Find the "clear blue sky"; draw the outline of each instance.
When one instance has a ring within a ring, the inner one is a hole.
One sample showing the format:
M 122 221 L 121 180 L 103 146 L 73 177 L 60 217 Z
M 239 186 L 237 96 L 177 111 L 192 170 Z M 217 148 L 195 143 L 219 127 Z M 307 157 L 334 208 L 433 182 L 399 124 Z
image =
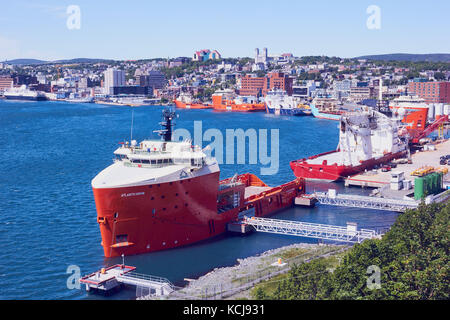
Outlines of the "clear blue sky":
M 77 0 L 19 0 L 9 1 L 3 0 L 0 9 L 0 59 L 31 58 L 50 60 L 83 57 L 89 58 L 134 59 L 163 57 L 191 56 L 195 50 L 206 48 L 216 49 L 225 57 L 236 57 L 253 56 L 256 47 L 269 49 L 269 54 L 290 52 L 297 56 L 320 55 L 351 57 L 369 54 L 394 53 L 450 53 L 450 1 L 360 0 L 269 0 L 186 1 L 170 0 L 85 1 Z M 67 7 L 73 4 L 81 8 L 81 30 L 70 30 L 66 27 Z M 377 5 L 381 10 L 381 30 L 369 30 L 365 24 L 370 15 L 365 12 L 369 5 Z

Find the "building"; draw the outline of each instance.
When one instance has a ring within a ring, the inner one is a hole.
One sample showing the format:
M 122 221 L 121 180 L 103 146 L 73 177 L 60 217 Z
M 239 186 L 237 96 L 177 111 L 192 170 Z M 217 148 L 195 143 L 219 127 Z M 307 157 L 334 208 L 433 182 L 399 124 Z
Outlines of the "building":
M 278 89 L 286 91 L 288 95 L 292 95 L 293 91 L 293 79 L 286 74 L 279 72 L 273 72 L 264 77 L 258 77 L 255 75 L 247 75 L 241 78 L 241 88 L 239 94 L 243 96 L 254 96 L 261 95 L 266 96 L 268 91 L 274 89 Z
M 220 53 L 216 50 L 202 49 L 204 50 L 196 51 L 193 56 L 193 61 L 201 61 L 216 60 L 221 59 L 221 57 Z
M 266 76 L 265 92 L 263 91 L 264 97 L 267 93 L 267 91 L 274 89 L 278 89 L 286 91 L 286 92 L 289 96 L 292 95 L 293 91 L 293 79 L 288 75 L 284 73 L 280 72 L 271 72 Z
M 368 99 L 373 95 L 373 88 L 368 86 L 357 86 L 355 87 L 351 87 L 350 92 L 350 97 L 353 101 L 358 102 L 363 100 Z
M 268 52 L 267 48 L 264 48 L 262 53 L 260 53 L 259 48 L 256 48 L 255 51 L 255 62 L 253 63 L 257 64 L 261 63 L 265 65 L 268 61 Z
M 239 94 L 243 96 L 255 96 L 262 95 L 266 88 L 266 78 L 264 77 L 257 77 L 257 76 L 253 74 L 251 75 L 247 75 L 241 78 L 241 89 L 239 90 Z
M 166 84 L 166 79 L 164 74 L 159 71 L 151 71 L 146 75 L 140 75 L 136 76 L 136 85 L 143 87 L 151 86 L 152 87 L 156 89 L 163 89 Z
M 12 78 L 8 77 L 0 77 L 0 91 L 4 91 L 8 89 L 13 87 L 14 80 Z
M 429 81 L 425 82 L 418 79 L 414 79 L 408 83 L 408 95 L 416 95 L 425 100 L 426 103 L 450 103 L 450 82 L 431 82 Z
M 110 94 L 112 94 L 112 89 L 110 88 L 125 86 L 125 72 L 121 70 L 118 70 L 114 68 L 108 68 L 108 69 L 104 71 L 104 79 L 105 77 L 104 85 L 105 93 Z
M 145 86 L 147 87 L 139 86 L 119 86 L 117 87 L 111 87 L 110 90 L 110 94 L 113 95 L 135 95 L 152 96 L 153 94 L 153 88 L 151 87 Z

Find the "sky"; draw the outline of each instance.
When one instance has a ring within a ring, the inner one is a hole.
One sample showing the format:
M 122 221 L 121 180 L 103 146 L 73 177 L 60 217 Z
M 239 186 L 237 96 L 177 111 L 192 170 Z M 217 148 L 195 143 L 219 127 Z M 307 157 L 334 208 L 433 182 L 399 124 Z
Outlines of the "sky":
M 267 47 L 269 55 L 292 53 L 296 56 L 319 55 L 349 57 L 373 54 L 398 53 L 450 53 L 450 1 L 446 0 L 389 0 L 308 0 L 233 0 L 219 1 L 143 0 L 111 1 L 101 0 L 90 1 L 72 0 L 0 0 L 0 61 L 21 58 L 48 60 L 79 58 L 99 58 L 121 60 L 156 58 L 192 57 L 194 51 L 202 49 L 217 49 L 223 57 L 253 57 L 255 48 Z M 80 15 L 67 10 L 70 5 L 78 6 Z M 379 14 L 367 9 L 371 6 L 377 6 Z

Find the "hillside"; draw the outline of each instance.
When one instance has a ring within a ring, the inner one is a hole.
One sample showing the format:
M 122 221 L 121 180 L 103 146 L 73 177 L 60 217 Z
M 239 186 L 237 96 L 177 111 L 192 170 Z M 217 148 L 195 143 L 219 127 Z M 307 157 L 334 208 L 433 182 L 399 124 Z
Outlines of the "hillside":
M 450 62 L 450 54 L 441 53 L 429 54 L 414 54 L 397 53 L 393 54 L 369 55 L 357 57 L 354 59 L 380 60 L 383 61 L 398 61 L 419 62 L 423 61 L 432 62 Z

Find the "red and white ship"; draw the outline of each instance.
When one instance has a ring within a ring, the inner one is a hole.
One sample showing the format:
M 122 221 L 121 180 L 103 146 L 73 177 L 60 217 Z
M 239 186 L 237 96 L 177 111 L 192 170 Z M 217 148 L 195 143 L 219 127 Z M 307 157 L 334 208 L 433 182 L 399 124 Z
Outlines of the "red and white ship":
M 174 113 L 165 109 L 163 125 L 164 129 L 159 131 L 162 140 L 145 140 L 139 143 L 135 141 L 125 143 L 114 152 L 116 158 L 113 164 L 102 171 L 91 181 L 95 200 L 104 253 L 106 257 L 144 253 L 187 245 L 224 233 L 228 222 L 236 221 L 244 216 L 265 216 L 293 205 L 293 199 L 304 191 L 304 179 L 297 179 L 277 187 L 269 187 L 253 174 L 238 175 L 225 180 L 219 181 L 220 170 L 216 159 L 209 157 L 198 146 L 192 146 L 189 141 L 177 142 L 171 140 Z
M 336 151 L 331 151 L 303 159 L 292 161 L 290 165 L 296 177 L 301 177 L 305 179 L 335 181 L 356 174 L 365 170 L 370 169 L 377 165 L 386 163 L 395 158 L 402 157 L 407 151 L 408 146 L 407 139 L 399 136 L 399 123 L 401 119 L 392 118 L 375 110 L 367 109 L 360 112 L 351 112 L 343 114 L 340 119 L 339 144 Z

